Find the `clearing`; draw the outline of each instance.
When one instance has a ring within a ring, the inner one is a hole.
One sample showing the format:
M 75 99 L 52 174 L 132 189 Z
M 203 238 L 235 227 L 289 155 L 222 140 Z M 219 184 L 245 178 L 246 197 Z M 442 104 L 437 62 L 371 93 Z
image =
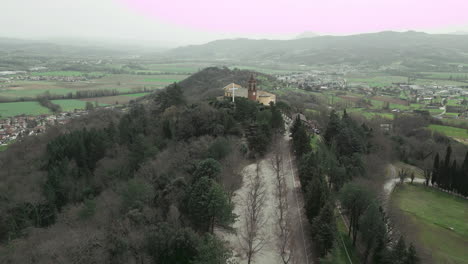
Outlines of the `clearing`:
M 413 240 L 417 241 L 416 245 L 420 248 L 422 257 L 432 256 L 435 263 L 455 263 L 459 264 L 468 263 L 468 254 L 466 254 L 466 249 L 468 245 L 468 227 L 467 223 L 468 215 L 468 201 L 464 199 L 449 194 L 420 184 L 405 184 L 396 188 L 392 195 L 392 205 L 397 209 L 401 210 L 404 223 L 407 227 Z

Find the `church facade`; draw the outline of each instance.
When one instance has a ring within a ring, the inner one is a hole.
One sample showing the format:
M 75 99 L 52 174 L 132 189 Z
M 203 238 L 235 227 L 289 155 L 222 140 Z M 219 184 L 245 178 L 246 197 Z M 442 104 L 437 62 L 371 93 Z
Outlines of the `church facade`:
M 269 105 L 271 102 L 276 103 L 276 95 L 268 92 L 257 89 L 257 82 L 252 74 L 248 82 L 248 86 L 249 87 L 245 88 L 238 84 L 232 83 L 224 87 L 224 98 L 233 98 L 234 101 L 236 97 L 247 98 L 252 101 L 256 101 L 264 105 Z

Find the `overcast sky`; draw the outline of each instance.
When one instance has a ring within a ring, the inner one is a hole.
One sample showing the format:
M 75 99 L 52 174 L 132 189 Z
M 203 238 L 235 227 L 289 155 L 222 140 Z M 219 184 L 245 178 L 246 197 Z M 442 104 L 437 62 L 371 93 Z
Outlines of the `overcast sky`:
M 260 30 L 253 32 L 243 32 L 229 29 L 225 31 L 215 28 L 191 27 L 187 23 L 198 20 L 197 15 L 187 20 L 185 24 L 156 15 L 166 12 L 145 12 L 140 9 L 145 5 L 135 8 L 130 5 L 133 0 L 1 0 L 0 7 L 0 37 L 8 37 L 47 40 L 59 38 L 79 38 L 109 40 L 120 40 L 128 42 L 134 42 L 138 41 L 161 46 L 172 46 L 192 44 L 199 44 L 217 39 L 242 37 L 257 38 L 269 38 L 286 39 L 291 38 L 303 31 L 319 31 L 314 28 L 302 27 L 286 32 L 275 32 L 267 29 L 268 34 L 262 34 Z M 442 26 L 427 28 L 407 28 L 434 32 L 468 31 L 468 23 L 465 21 L 459 25 Z M 243 19 L 242 11 L 224 15 L 226 20 Z M 184 4 L 184 0 L 151 0 L 153 4 L 158 2 Z M 171 9 L 174 19 L 188 13 Z M 200 10 L 192 10 L 199 16 L 209 15 L 213 10 L 201 15 Z M 345 33 L 361 33 L 366 30 L 361 28 L 360 32 L 342 32 Z M 322 33 L 340 34 L 339 31 Z M 250 1 L 237 1 L 240 5 L 241 3 Z M 153 5 L 147 8 L 159 8 Z M 197 0 L 186 0 L 192 3 Z M 236 32 L 238 33 L 226 33 L 226 31 Z M 135 3 L 143 1 L 134 0 Z M 460 1 L 458 0 L 444 0 L 448 1 Z M 255 10 L 257 14 L 262 11 Z M 217 0 L 218 3 L 225 0 Z M 402 30 L 402 27 L 395 30 Z

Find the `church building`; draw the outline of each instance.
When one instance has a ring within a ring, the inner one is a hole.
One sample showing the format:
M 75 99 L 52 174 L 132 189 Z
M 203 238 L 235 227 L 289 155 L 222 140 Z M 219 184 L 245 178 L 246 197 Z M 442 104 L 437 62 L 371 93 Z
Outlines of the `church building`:
M 236 97 L 242 97 L 247 98 L 252 101 L 256 101 L 264 105 L 269 105 L 271 102 L 276 103 L 276 95 L 268 92 L 257 89 L 257 82 L 252 74 L 248 82 L 248 86 L 249 87 L 245 88 L 238 84 L 232 83 L 224 87 L 224 97 L 228 98 L 232 98 L 234 101 Z

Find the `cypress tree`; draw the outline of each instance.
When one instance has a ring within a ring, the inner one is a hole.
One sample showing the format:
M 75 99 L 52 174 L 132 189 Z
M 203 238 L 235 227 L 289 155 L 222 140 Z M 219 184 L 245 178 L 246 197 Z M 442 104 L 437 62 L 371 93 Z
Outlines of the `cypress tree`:
M 432 185 L 437 184 L 439 184 L 440 164 L 439 158 L 439 154 L 437 153 L 435 156 L 433 166 L 432 176 L 431 183 Z
M 415 264 L 419 263 L 419 259 L 416 253 L 416 250 L 413 244 L 411 243 L 408 249 L 407 255 L 406 259 L 405 264 Z

